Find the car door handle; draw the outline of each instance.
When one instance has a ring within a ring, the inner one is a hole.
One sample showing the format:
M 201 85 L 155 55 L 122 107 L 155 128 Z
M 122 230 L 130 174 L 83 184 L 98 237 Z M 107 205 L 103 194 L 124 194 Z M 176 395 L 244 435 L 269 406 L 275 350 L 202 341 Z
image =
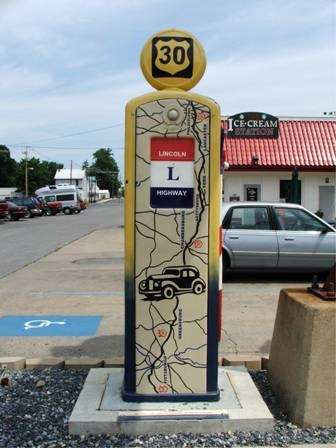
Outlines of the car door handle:
M 293 237 L 285 237 L 284 240 L 289 241 L 293 241 L 296 239 Z
M 239 239 L 239 236 L 229 236 L 229 239 Z

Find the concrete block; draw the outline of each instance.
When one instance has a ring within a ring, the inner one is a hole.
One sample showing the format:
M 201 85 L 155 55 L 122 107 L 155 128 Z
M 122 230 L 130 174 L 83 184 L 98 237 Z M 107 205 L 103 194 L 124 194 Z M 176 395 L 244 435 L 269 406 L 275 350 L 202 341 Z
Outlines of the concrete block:
M 0 367 L 12 370 L 17 370 L 24 369 L 25 367 L 25 358 L 19 357 L 0 357 Z
M 268 370 L 269 358 L 269 356 L 262 356 L 261 361 L 261 369 L 264 370 Z
M 225 355 L 222 360 L 222 365 L 225 366 L 244 366 L 245 362 L 244 358 L 240 355 L 236 354 L 227 354 L 229 355 Z
M 228 354 L 223 357 L 223 366 L 237 366 L 241 365 L 246 367 L 249 369 L 260 369 L 261 367 L 261 358 L 259 355 L 249 354 Z
M 65 360 L 62 358 L 27 358 L 26 361 L 26 369 L 39 369 L 58 368 L 63 368 L 65 364 Z
M 123 367 L 124 365 L 124 358 L 122 357 L 113 357 L 109 358 L 105 358 L 104 363 L 104 367 L 108 368 L 117 367 Z
M 70 358 L 65 361 L 65 366 L 63 366 L 67 369 L 89 369 L 99 367 L 103 367 L 104 362 L 103 360 L 99 358 L 87 357 L 79 357 L 77 358 L 73 357 L 75 358 Z
M 336 378 L 336 302 L 325 301 L 309 293 L 304 289 L 282 290 L 280 294 L 271 346 L 268 372 L 274 392 L 291 419 L 296 424 L 302 426 L 336 426 L 336 394 L 335 390 Z
M 259 356 L 250 356 L 245 358 L 245 367 L 249 369 L 260 370 L 261 368 L 261 357 Z

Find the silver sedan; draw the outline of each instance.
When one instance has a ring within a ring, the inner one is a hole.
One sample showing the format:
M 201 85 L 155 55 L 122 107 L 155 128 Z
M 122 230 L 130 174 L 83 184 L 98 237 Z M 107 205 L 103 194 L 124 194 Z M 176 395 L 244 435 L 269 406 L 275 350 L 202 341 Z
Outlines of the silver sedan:
M 329 271 L 335 262 L 336 253 L 336 230 L 324 221 L 300 205 L 285 203 L 243 202 L 222 203 L 222 226 L 223 270 L 244 270 L 248 271 L 257 270 L 281 271 L 318 272 Z

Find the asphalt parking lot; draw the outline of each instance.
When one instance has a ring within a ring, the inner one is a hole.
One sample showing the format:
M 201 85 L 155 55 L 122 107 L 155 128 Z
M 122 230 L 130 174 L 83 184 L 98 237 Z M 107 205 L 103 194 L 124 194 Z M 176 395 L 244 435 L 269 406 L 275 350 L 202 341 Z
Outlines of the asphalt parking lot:
M 61 357 L 96 356 L 104 359 L 123 356 L 124 334 L 124 251 L 123 246 L 124 232 L 121 226 L 95 230 L 5 277 L 0 280 L 0 357 L 13 356 L 20 356 L 28 358 L 45 357 Z M 223 288 L 222 336 L 219 347 L 219 354 L 234 353 L 244 353 L 267 354 L 270 346 L 279 293 L 282 288 L 304 288 L 309 286 L 310 277 L 286 276 L 248 275 L 236 274 L 229 277 Z
M 61 212 L 55 216 L 45 216 L 6 222 L 0 219 L 0 249 L 1 253 L 0 264 L 0 278 L 13 272 L 37 260 L 62 247 L 72 241 L 74 241 L 92 231 L 108 227 L 112 228 L 122 225 L 123 219 L 123 202 L 118 199 L 114 199 L 109 201 L 103 201 L 99 203 L 89 205 L 87 209 L 78 214 L 65 215 Z

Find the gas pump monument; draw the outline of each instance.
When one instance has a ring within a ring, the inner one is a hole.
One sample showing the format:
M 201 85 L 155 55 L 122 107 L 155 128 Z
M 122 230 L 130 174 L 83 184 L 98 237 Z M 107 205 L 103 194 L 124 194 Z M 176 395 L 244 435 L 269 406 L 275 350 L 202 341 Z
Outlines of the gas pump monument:
M 220 251 L 220 200 L 221 196 L 220 113 L 218 105 L 211 99 L 187 91 L 199 81 L 204 73 L 206 62 L 203 48 L 196 38 L 181 30 L 172 29 L 158 32 L 147 41 L 141 55 L 141 67 L 146 80 L 158 90 L 131 100 L 126 107 L 125 246 L 125 367 L 123 398 L 127 401 L 182 401 L 219 400 L 219 393 L 217 384 L 219 320 L 221 294 Z

